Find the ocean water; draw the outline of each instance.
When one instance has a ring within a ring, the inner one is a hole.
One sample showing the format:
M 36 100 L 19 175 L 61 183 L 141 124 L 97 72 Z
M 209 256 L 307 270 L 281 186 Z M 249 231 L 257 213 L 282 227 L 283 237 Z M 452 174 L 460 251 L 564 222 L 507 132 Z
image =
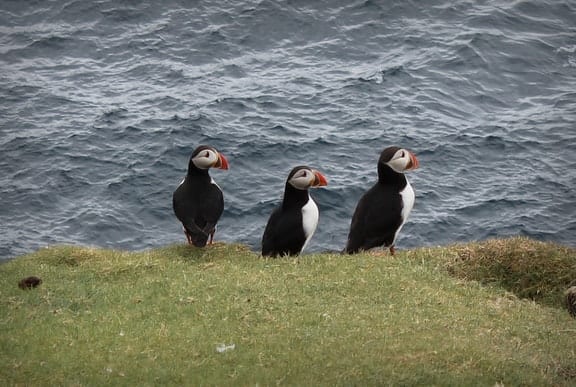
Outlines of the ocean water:
M 215 240 L 244 242 L 257 251 L 268 215 L 280 201 L 287 174 L 293 165 L 307 164 L 324 172 L 330 186 L 311 191 L 320 209 L 320 223 L 307 251 L 341 250 L 345 245 L 350 219 L 359 198 L 376 180 L 376 162 L 381 149 L 394 144 L 414 151 L 422 167 L 408 175 L 416 193 L 416 205 L 396 244 L 399 249 L 518 235 L 576 246 L 576 2 L 559 0 L 481 1 L 347 1 L 165 1 L 3 0 L 0 4 L 0 259 L 8 259 L 48 245 L 63 243 L 135 250 L 186 241 L 171 208 L 171 194 L 184 176 L 191 151 L 199 144 L 212 144 L 228 157 L 230 169 L 211 173 L 225 193 L 225 208 Z

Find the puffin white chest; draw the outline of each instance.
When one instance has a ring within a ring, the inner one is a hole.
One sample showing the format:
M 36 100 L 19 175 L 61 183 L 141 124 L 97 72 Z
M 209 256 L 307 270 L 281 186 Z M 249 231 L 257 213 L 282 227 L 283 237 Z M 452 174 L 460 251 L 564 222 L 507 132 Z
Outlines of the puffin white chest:
M 302 224 L 306 240 L 302 248 L 304 250 L 314 233 L 317 227 L 319 218 L 319 212 L 318 208 L 316 204 L 310 196 L 307 203 L 302 207 Z
M 414 191 L 412 187 L 407 180 L 407 185 L 400 193 L 402 200 L 402 207 L 401 214 L 402 220 L 401 224 L 396 231 L 392 245 L 394 244 L 399 233 L 408 218 L 411 211 L 414 205 L 415 200 L 415 196 Z
M 401 212 L 402 218 L 402 224 L 406 221 L 414 205 L 415 200 L 415 196 L 414 191 L 412 187 L 407 180 L 407 185 L 400 193 L 402 199 L 403 207 Z
M 211 176 L 211 180 L 210 183 L 215 186 L 220 190 L 221 190 L 219 186 Z

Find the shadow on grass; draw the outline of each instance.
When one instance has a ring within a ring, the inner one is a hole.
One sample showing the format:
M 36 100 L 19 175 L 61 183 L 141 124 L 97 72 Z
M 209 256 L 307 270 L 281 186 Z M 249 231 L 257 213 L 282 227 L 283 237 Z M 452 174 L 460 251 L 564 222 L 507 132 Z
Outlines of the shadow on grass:
M 191 263 L 203 263 L 214 262 L 219 260 L 242 259 L 254 259 L 258 257 L 258 255 L 250 250 L 247 246 L 239 244 L 229 244 L 221 242 L 217 242 L 202 248 L 195 247 L 187 244 L 174 244 L 161 249 L 155 250 L 159 253 L 164 254 L 167 258 L 177 259 Z

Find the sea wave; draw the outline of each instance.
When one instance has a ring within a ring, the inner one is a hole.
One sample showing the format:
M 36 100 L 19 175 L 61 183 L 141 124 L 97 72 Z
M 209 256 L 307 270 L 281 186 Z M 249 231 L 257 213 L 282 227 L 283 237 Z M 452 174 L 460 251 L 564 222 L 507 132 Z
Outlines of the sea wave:
M 293 165 L 308 164 L 321 170 L 329 180 L 328 187 L 310 192 L 320 207 L 320 223 L 308 251 L 338 251 L 344 246 L 352 212 L 362 193 L 375 183 L 378 154 L 387 145 L 402 145 L 418 154 L 421 168 L 408 175 L 416 193 L 416 205 L 398 240 L 399 249 L 520 234 L 575 246 L 576 136 L 572 126 L 576 118 L 576 6 L 568 2 L 524 0 L 510 3 L 438 1 L 420 5 L 399 1 L 276 2 L 259 0 L 222 3 L 202 1 L 189 5 L 173 2 L 93 2 L 55 0 L 42 3 L 4 2 L 0 8 L 0 150 L 0 259 L 7 259 L 52 243 L 72 243 L 138 250 L 186 240 L 171 210 L 171 194 L 184 175 L 191 151 L 199 144 L 213 144 L 229 158 L 230 170 L 211 172 L 225 193 L 225 210 L 216 235 L 219 240 L 245 242 L 257 251 L 268 215 L 280 201 L 287 174 Z

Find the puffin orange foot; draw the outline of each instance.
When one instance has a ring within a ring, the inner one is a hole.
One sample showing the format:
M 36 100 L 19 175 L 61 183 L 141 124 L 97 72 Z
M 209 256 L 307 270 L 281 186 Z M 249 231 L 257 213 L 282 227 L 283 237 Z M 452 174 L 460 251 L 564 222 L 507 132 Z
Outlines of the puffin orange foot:
M 184 232 L 187 239 L 188 244 L 193 244 L 192 241 L 191 237 L 185 228 L 184 227 Z

